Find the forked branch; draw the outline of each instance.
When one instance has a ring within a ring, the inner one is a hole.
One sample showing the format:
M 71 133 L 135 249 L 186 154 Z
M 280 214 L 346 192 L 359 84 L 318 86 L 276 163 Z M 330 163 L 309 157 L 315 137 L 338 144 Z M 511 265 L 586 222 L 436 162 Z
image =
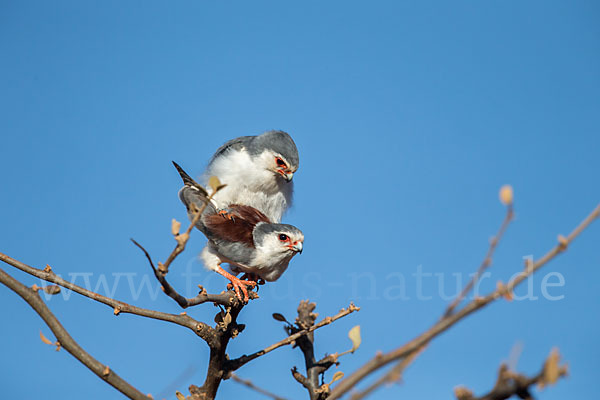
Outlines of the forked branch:
M 554 384 L 561 378 L 567 375 L 568 371 L 566 365 L 559 365 L 560 356 L 555 348 L 551 353 L 538 373 L 531 377 L 511 371 L 504 363 L 500 366 L 496 383 L 491 391 L 479 397 L 474 396 L 472 391 L 463 386 L 455 388 L 455 395 L 458 400 L 505 400 L 515 396 L 521 399 L 533 399 L 531 392 L 531 388 L 536 385 L 540 388 Z
M 0 270 L 0 282 L 16 293 L 28 303 L 38 314 L 52 331 L 56 337 L 60 346 L 72 355 L 95 374 L 102 379 L 129 398 L 136 400 L 148 400 L 150 397 L 142 393 L 109 368 L 109 366 L 101 363 L 84 350 L 69 334 L 65 328 L 60 323 L 41 298 L 36 290 L 29 288 L 18 281 L 1 269 Z
M 600 203 L 567 237 L 559 236 L 558 243 L 543 256 L 537 260 L 533 261 L 529 260 L 526 264 L 524 271 L 505 285 L 499 286 L 496 290 L 484 297 L 477 298 L 468 303 L 461 309 L 443 318 L 426 331 L 401 347 L 384 354 L 378 354 L 351 375 L 339 382 L 332 391 L 328 400 L 336 399 L 348 392 L 357 384 L 372 373 L 392 362 L 406 358 L 426 345 L 433 339 L 453 326 L 464 318 L 488 305 L 494 301 L 511 294 L 516 287 L 536 271 L 567 249 L 574 239 L 596 219 L 600 216 Z

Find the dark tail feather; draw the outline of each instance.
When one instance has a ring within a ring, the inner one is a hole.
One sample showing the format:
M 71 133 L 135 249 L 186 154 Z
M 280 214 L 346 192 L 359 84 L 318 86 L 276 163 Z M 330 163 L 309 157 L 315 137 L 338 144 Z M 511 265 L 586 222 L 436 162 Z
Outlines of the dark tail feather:
M 186 173 L 176 162 L 172 161 L 173 164 L 177 170 L 181 177 L 185 185 L 188 186 L 195 188 L 201 191 L 202 194 L 207 195 L 209 195 L 208 194 L 205 189 Z

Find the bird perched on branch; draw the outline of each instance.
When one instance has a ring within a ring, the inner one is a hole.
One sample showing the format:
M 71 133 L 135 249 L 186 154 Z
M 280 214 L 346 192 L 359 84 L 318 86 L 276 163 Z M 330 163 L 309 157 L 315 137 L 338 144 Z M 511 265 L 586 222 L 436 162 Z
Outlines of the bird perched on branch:
M 179 197 L 186 206 L 190 219 L 194 220 L 194 216 L 206 205 L 195 225 L 209 239 L 200 256 L 207 268 L 215 271 L 230 280 L 238 298 L 242 300 L 240 291 L 244 294 L 243 301 L 249 301 L 246 285 L 254 287 L 258 278 L 268 281 L 276 281 L 286 269 L 294 255 L 302 252 L 304 236 L 298 228 L 287 224 L 272 223 L 267 216 L 260 211 L 248 205 L 230 204 L 225 208 L 228 219 L 219 214 L 219 202 L 208 201 L 209 193 L 189 176 L 177 163 L 173 162 L 183 180 L 185 186 L 179 191 Z M 251 280 L 243 280 L 227 272 L 221 266 L 222 262 L 230 264 L 234 272 L 244 272 Z
M 224 189 L 215 194 L 214 201 L 223 207 L 233 204 L 240 204 L 250 206 L 259 210 L 275 223 L 280 222 L 283 215 L 292 202 L 293 188 L 292 178 L 299 165 L 299 157 L 297 148 L 290 135 L 282 131 L 269 131 L 257 136 L 245 136 L 230 140 L 218 149 L 211 159 L 205 173 L 206 177 L 215 176 L 228 185 Z M 219 210 L 221 214 L 226 215 L 225 210 Z

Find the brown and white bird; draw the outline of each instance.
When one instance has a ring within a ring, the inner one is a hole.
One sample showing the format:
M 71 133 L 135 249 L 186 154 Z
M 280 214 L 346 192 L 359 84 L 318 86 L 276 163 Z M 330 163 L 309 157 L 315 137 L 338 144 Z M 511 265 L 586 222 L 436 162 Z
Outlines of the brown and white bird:
M 220 212 L 220 202 L 208 202 L 208 192 L 190 177 L 177 163 L 173 162 L 184 182 L 184 186 L 179 192 L 179 197 L 188 210 L 188 216 L 192 219 L 194 214 L 193 209 L 201 209 L 204 204 L 208 203 L 195 226 L 209 239 L 200 256 L 207 268 L 221 274 L 230 280 L 238 297 L 242 300 L 240 290 L 244 294 L 243 301 L 248 302 L 247 285 L 254 287 L 258 278 L 268 281 L 276 281 L 287 268 L 291 259 L 298 253 L 302 253 L 304 237 L 302 232 L 297 228 L 289 224 L 272 223 L 266 215 L 252 206 L 239 204 L 229 204 L 223 208 L 228 214 L 224 217 Z M 234 272 L 243 272 L 248 276 L 255 277 L 251 280 L 243 280 L 227 272 L 221 267 L 221 263 L 228 263 Z
M 214 199 L 221 207 L 226 207 L 232 204 L 242 204 L 258 209 L 274 223 L 280 222 L 283 215 L 292 202 L 293 188 L 292 178 L 299 165 L 299 157 L 297 147 L 288 133 L 282 131 L 272 130 L 257 136 L 245 136 L 232 139 L 219 148 L 211 159 L 205 173 L 205 177 L 215 176 L 228 185 L 224 189 L 215 194 Z M 225 210 L 219 210 L 225 215 Z

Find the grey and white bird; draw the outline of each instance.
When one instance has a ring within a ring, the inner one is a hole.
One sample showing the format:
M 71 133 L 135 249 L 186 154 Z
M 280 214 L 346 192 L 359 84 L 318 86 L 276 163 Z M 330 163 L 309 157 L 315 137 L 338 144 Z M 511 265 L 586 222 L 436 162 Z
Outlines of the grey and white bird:
M 225 209 L 229 217 L 225 217 L 219 213 L 220 203 L 208 202 L 208 192 L 191 178 L 179 165 L 173 162 L 184 182 L 184 186 L 179 192 L 180 199 L 186 206 L 190 220 L 194 215 L 194 209 L 200 210 L 204 204 L 208 203 L 195 226 L 209 239 L 200 256 L 207 268 L 221 274 L 230 280 L 238 297 L 242 300 L 240 291 L 244 293 L 243 301 L 248 302 L 247 285 L 254 287 L 258 278 L 268 281 L 276 281 L 287 268 L 291 259 L 298 253 L 302 253 L 304 237 L 302 232 L 294 226 L 286 224 L 272 223 L 267 216 L 257 209 L 248 205 L 236 204 L 228 204 Z M 235 273 L 244 272 L 252 280 L 243 280 L 227 272 L 220 266 L 227 262 Z
M 288 133 L 282 131 L 272 130 L 257 136 L 245 136 L 230 140 L 218 149 L 211 159 L 205 173 L 205 177 L 215 176 L 227 185 L 214 196 L 215 203 L 223 207 L 233 204 L 245 205 L 258 209 L 274 223 L 280 222 L 283 215 L 292 203 L 293 189 L 292 179 L 299 166 L 299 157 L 297 147 Z

